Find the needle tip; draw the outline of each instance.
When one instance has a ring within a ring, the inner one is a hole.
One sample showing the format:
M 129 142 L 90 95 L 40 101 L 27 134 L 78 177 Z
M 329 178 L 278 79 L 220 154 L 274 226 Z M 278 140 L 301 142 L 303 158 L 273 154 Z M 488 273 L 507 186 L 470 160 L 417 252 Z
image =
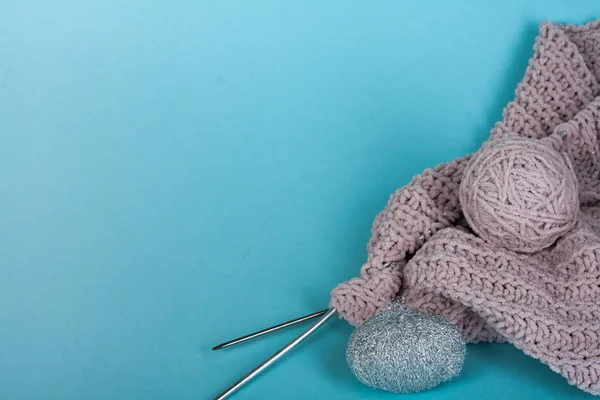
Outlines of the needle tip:
M 213 351 L 222 349 L 224 347 L 221 343 L 220 345 L 218 345 L 212 348 Z

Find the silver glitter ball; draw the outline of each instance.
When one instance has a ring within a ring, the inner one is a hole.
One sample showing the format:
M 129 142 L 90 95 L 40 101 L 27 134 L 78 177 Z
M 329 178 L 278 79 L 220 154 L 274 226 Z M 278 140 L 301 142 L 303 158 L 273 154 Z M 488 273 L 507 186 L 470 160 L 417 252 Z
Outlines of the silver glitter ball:
M 349 340 L 346 356 L 349 366 L 359 380 L 369 386 L 398 393 L 410 393 L 430 389 L 457 376 L 461 371 L 466 353 L 466 345 L 459 331 L 443 317 L 429 314 L 397 306 L 371 318 L 355 329 Z

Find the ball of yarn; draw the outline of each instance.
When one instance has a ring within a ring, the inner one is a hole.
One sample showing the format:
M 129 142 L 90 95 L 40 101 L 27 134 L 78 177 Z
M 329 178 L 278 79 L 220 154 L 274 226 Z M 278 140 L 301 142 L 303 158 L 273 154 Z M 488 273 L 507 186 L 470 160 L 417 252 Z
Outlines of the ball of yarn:
M 426 390 L 434 387 L 457 376 L 461 371 L 466 352 L 466 345 L 459 331 L 443 317 L 431 315 L 418 311 L 397 307 L 383 312 L 371 318 L 355 329 L 349 341 L 346 355 L 349 366 L 358 379 L 369 386 L 398 393 L 408 393 Z
M 473 231 L 489 243 L 517 252 L 530 253 L 549 247 L 575 225 L 579 207 L 577 179 L 570 161 L 566 155 L 558 152 L 536 139 L 510 138 L 486 143 L 474 156 L 465 170 L 459 192 L 461 206 L 465 217 Z

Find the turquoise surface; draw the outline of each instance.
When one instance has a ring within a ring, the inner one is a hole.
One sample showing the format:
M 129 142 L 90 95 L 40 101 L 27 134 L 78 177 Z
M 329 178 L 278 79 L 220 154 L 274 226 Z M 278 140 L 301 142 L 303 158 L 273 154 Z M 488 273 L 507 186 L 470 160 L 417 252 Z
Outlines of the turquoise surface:
M 539 23 L 545 19 L 582 24 L 600 15 L 600 1 L 323 1 L 13 1 L 1 0 L 0 15 L 0 399 L 210 399 L 300 332 L 303 326 L 233 349 L 212 353 L 210 348 L 219 342 L 271 324 L 326 307 L 332 287 L 357 274 L 366 254 L 371 223 L 392 192 L 423 170 L 475 150 L 486 137 L 524 73 Z M 357 382 L 346 365 L 344 352 L 352 328 L 338 319 L 236 395 L 234 399 L 591 399 L 544 365 L 506 344 L 469 346 L 464 372 L 457 380 L 426 393 L 402 396 L 373 390 Z

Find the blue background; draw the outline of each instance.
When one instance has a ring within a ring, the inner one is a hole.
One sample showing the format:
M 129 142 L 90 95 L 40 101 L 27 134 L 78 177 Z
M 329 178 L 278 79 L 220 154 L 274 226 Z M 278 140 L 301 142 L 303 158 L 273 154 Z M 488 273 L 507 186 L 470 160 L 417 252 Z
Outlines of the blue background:
M 302 326 L 235 349 L 213 352 L 209 349 L 222 340 L 326 307 L 333 286 L 356 275 L 365 258 L 371 223 L 392 192 L 423 170 L 475 150 L 488 134 L 525 71 L 539 23 L 545 19 L 582 24 L 600 15 L 598 1 L 371 1 L 153 1 L 2 1 L 0 8 L 0 399 L 210 399 L 302 330 Z M 338 319 L 234 397 L 238 399 L 481 399 L 591 399 L 545 366 L 508 345 L 472 345 L 460 379 L 424 394 L 400 396 L 373 390 L 357 382 L 345 364 L 345 347 L 352 327 Z

